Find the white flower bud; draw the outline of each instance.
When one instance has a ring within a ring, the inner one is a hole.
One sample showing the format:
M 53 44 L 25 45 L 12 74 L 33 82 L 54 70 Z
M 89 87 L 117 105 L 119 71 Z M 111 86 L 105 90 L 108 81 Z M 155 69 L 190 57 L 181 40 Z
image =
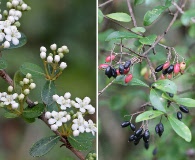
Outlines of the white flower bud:
M 19 82 L 21 87 L 22 86 L 24 85 L 24 82 L 22 81 Z
M 68 122 L 71 118 L 71 116 L 70 115 L 66 115 L 67 120 Z
M 15 22 L 14 24 L 17 28 L 21 26 L 19 25 L 21 25 L 19 21 Z
M 2 14 L 0 14 L 0 21 L 2 18 Z
M 3 13 L 4 16 L 8 16 L 8 11 L 6 10 L 4 10 Z
M 58 126 L 54 124 L 55 125 L 51 125 L 51 130 L 56 131 L 58 128 Z
M 48 56 L 47 58 L 47 62 L 50 63 L 54 62 L 53 61 L 53 57 L 52 56 Z
M 61 47 L 63 51 L 65 51 L 69 48 L 67 46 L 63 46 Z
M 17 109 L 19 106 L 19 104 L 17 103 L 13 103 L 12 105 L 12 109 Z
M 26 76 L 26 78 L 31 79 L 32 77 L 33 76 L 29 73 L 27 73 Z
M 60 60 L 60 56 L 59 55 L 55 55 L 54 60 L 57 64 Z
M 48 50 L 43 46 L 41 47 L 40 48 L 40 52 L 46 52 Z
M 5 41 L 3 45 L 5 49 L 6 48 L 9 48 L 10 47 L 10 43 L 7 41 Z
M 61 59 L 64 57 L 64 54 L 60 52 L 60 53 L 57 54 L 59 55 Z
M 30 11 L 31 9 L 31 7 L 29 5 L 27 8 L 27 11 Z
M 23 96 L 25 95 L 21 93 L 18 97 L 19 100 L 23 100 L 25 96 Z
M 67 66 L 68 65 L 64 62 L 61 62 L 60 67 L 60 69 L 64 70 Z
M 38 103 L 38 101 L 35 101 L 34 104 L 37 105 Z
M 79 135 L 79 131 L 78 130 L 74 130 L 73 132 L 73 136 L 75 136 L 75 137 Z
M 22 92 L 26 95 L 28 95 L 30 92 L 30 90 L 28 89 L 26 89 Z
M 41 59 L 45 59 L 46 57 L 46 52 L 41 52 L 40 55 Z
M 19 3 L 19 1 L 15 0 L 13 0 L 12 3 L 12 4 L 15 8 Z
M 11 2 L 7 2 L 7 4 L 6 4 L 8 9 L 11 9 L 12 7 L 12 3 Z
M 16 16 L 19 18 L 23 17 L 22 16 L 22 12 L 20 11 L 16 11 L 15 13 L 15 17 Z
M 31 90 L 35 88 L 36 86 L 36 84 L 35 83 L 31 83 L 29 87 Z
M 62 48 L 58 48 L 57 52 L 60 53 L 64 52 L 63 51 L 63 49 Z
M 64 95 L 65 100 L 66 99 L 70 99 L 71 95 L 69 92 L 66 92 Z
M 23 3 L 21 6 L 22 10 L 27 10 L 27 6 L 28 8 L 27 4 Z
M 56 101 L 58 101 L 56 100 L 60 97 L 56 94 L 54 95 L 53 96 L 53 100 Z
M 23 80 L 24 84 L 28 84 L 29 83 L 29 79 L 28 78 L 24 78 Z
M 47 112 L 46 111 L 45 116 L 47 119 L 51 118 L 51 113 L 50 112 Z
M 53 117 L 56 117 L 58 114 L 59 113 L 55 111 L 51 111 L 53 112 L 51 113 Z
M 94 114 L 95 112 L 95 108 L 93 107 L 91 107 L 88 111 L 89 114 Z
M 8 92 L 12 92 L 13 91 L 13 87 L 11 86 L 8 87 Z
M 50 47 L 51 51 L 52 49 L 53 51 L 57 49 L 57 45 L 56 44 L 52 44 Z

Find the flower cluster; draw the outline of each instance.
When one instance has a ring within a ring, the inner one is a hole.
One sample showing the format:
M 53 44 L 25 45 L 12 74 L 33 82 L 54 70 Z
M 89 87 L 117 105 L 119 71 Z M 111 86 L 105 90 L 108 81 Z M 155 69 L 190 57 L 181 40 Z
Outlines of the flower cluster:
M 3 16 L 1 13 L 0 16 L 0 42 L 3 48 L 9 48 L 11 42 L 13 45 L 17 45 L 19 44 L 19 40 L 21 37 L 21 33 L 19 32 L 17 27 L 21 26 L 20 25 L 19 20 L 22 16 L 22 12 L 29 10 L 30 10 L 30 8 L 27 4 L 22 1 L 24 0 L 12 0 L 8 2 L 7 1 L 7 6 L 8 10 L 4 10 L 3 12 Z M 2 20 L 4 15 L 4 20 Z
M 52 44 L 50 47 L 50 48 L 52 51 L 52 53 L 49 53 L 47 57 L 46 51 L 47 53 L 47 50 L 43 45 L 40 49 L 40 55 L 41 59 L 45 60 L 46 63 L 51 64 L 58 65 L 58 64 L 60 61 L 64 56 L 64 54 L 68 53 L 69 51 L 67 47 L 68 46 L 63 46 L 59 48 L 58 49 L 56 44 Z M 59 64 L 59 68 L 62 70 L 64 70 L 67 66 L 68 65 L 64 62 L 62 62 Z M 57 69 L 56 65 L 55 68 L 56 69 Z
M 51 130 L 55 131 L 58 130 L 59 127 L 64 127 L 63 124 L 68 122 L 68 121 L 72 120 L 70 125 L 73 133 L 73 136 L 77 136 L 81 133 L 87 132 L 87 133 L 91 132 L 94 136 L 97 129 L 95 124 L 90 118 L 87 122 L 84 118 L 84 115 L 89 114 L 93 114 L 95 113 L 95 109 L 90 103 L 91 99 L 89 97 L 85 97 L 82 101 L 80 98 L 76 98 L 75 101 L 70 99 L 71 98 L 71 94 L 68 92 L 67 92 L 62 96 L 56 95 L 58 94 L 53 95 L 53 99 L 56 103 L 59 106 L 57 107 L 61 110 L 58 112 L 54 111 L 45 113 L 45 116 L 48 120 L 48 122 L 51 126 Z

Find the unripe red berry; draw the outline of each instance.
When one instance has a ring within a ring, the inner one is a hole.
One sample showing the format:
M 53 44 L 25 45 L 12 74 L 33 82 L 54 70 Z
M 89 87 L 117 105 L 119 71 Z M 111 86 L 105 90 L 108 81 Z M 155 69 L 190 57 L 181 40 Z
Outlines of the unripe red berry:
M 172 74 L 168 74 L 167 77 L 169 79 L 173 78 L 172 77 Z
M 186 63 L 185 62 L 181 62 L 180 65 L 180 70 L 183 71 L 184 71 L 186 67 Z
M 133 75 L 131 74 L 127 74 L 129 75 L 126 75 L 125 79 L 125 83 L 127 83 L 131 81 L 133 77 Z
M 110 61 L 115 59 L 115 55 L 110 55 L 112 56 L 107 56 L 105 60 L 106 62 L 110 62 Z
M 130 70 L 130 68 L 126 68 L 128 69 L 124 69 L 124 74 L 127 74 Z
M 119 69 L 116 70 L 118 76 L 119 75 L 120 75 Z
M 108 64 L 101 64 L 97 67 L 100 69 L 105 69 L 110 65 Z
M 177 62 L 174 66 L 174 73 L 177 74 L 180 72 L 180 64 L 178 63 Z
M 166 77 L 162 74 L 161 73 L 160 79 L 166 79 Z
M 163 66 L 164 71 L 166 69 L 170 66 L 170 62 L 168 61 L 167 63 L 166 61 L 164 65 Z

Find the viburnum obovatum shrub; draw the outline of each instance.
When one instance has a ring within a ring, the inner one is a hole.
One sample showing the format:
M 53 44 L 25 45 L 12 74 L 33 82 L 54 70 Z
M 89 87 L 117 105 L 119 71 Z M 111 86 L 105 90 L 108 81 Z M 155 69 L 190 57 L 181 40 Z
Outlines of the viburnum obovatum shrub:
M 5 110 L 4 117 L 7 118 L 21 118 L 28 123 L 33 123 L 37 119 L 41 120 L 49 127 L 50 127 L 54 134 L 48 137 L 44 137 L 33 145 L 29 152 L 31 156 L 38 157 L 42 156 L 49 152 L 56 144 L 60 143 L 59 148 L 64 146 L 70 150 L 80 159 L 96 159 L 96 155 L 92 148 L 92 144 L 95 138 L 96 130 L 96 125 L 89 117 L 95 113 L 95 108 L 91 104 L 91 100 L 88 96 L 81 98 L 72 98 L 70 92 L 65 91 L 64 95 L 58 95 L 56 91 L 55 81 L 56 81 L 67 67 L 66 63 L 63 59 L 69 52 L 68 47 L 64 45 L 59 48 L 56 44 L 52 44 L 49 49 L 43 46 L 40 47 L 40 57 L 43 63 L 43 68 L 33 63 L 27 63 L 21 64 L 20 70 L 16 72 L 13 79 L 8 75 L 4 69 L 9 66 L 3 58 L 1 58 L 0 69 L 0 75 L 9 85 L 7 91 L 0 91 L 0 107 Z M 1 55 L 8 49 L 14 49 L 25 45 L 26 41 L 26 36 L 19 31 L 20 23 L 19 21 L 25 11 L 29 11 L 31 7 L 21 0 L 11 0 L 6 3 L 8 9 L 1 12 L 0 17 L 0 31 L 1 29 L 0 38 Z M 43 78 L 46 83 L 42 86 L 40 95 L 42 102 L 34 102 L 28 98 L 32 90 L 36 90 L 36 82 Z M 81 151 L 88 151 L 86 157 Z
M 127 0 L 126 3 L 129 13 L 124 13 L 123 9 L 114 13 L 104 13 L 104 10 L 108 11 L 112 2 L 108 1 L 99 5 L 98 15 L 99 27 L 101 23 L 105 22 L 100 29 L 99 39 L 100 43 L 100 54 L 104 53 L 104 58 L 101 57 L 99 63 L 99 76 L 106 76 L 109 80 L 105 88 L 99 91 L 99 96 L 103 96 L 107 89 L 117 84 L 129 87 L 129 89 L 126 94 L 134 92 L 134 90 L 129 86 L 139 86 L 146 87 L 143 91 L 146 95 L 144 99 L 145 103 L 137 107 L 137 112 L 124 114 L 125 119 L 130 118 L 121 123 L 121 126 L 130 128 L 130 133 L 126 140 L 137 145 L 142 141 L 147 150 L 151 141 L 152 144 L 152 135 L 157 134 L 160 138 L 166 130 L 163 123 L 169 123 L 174 131 L 189 143 L 192 139 L 192 135 L 190 130 L 186 124 L 182 122 L 184 118 L 190 114 L 190 108 L 195 106 L 195 100 L 190 97 L 181 98 L 180 93 L 183 92 L 175 81 L 190 73 L 189 66 L 194 62 L 183 57 L 187 57 L 176 50 L 176 46 L 170 46 L 168 41 L 166 41 L 166 36 L 170 31 L 170 29 L 176 21 L 181 23 L 181 25 L 188 26 L 189 36 L 194 37 L 194 31 L 192 31 L 194 26 L 194 9 L 185 8 L 187 1 L 175 1 L 167 0 L 160 2 L 153 2 L 157 5 L 152 9 L 147 11 L 144 16 L 142 23 L 137 23 L 133 9 L 136 10 L 136 6 L 140 4 L 144 5 L 145 0 L 139 1 L 137 0 L 133 1 Z M 149 30 L 148 26 L 152 26 L 159 21 L 162 14 L 170 14 L 171 17 L 169 22 L 165 28 L 161 28 L 161 34 L 157 35 L 154 31 L 146 32 Z M 119 99 L 115 93 L 115 98 L 111 98 L 111 105 L 114 105 L 117 109 L 116 105 L 122 106 L 127 100 L 128 107 L 131 107 L 131 102 L 119 95 Z M 104 32 L 101 32 L 109 22 L 121 30 L 113 30 L 111 29 Z M 150 128 L 151 121 L 157 122 L 152 130 Z M 134 97 L 136 98 L 143 99 L 140 95 L 134 95 Z M 137 71 L 145 80 L 145 82 L 139 77 Z M 142 63 L 142 67 L 138 72 L 137 69 Z M 159 48 L 164 52 L 158 53 Z M 120 90 L 116 90 L 117 93 L 121 94 Z M 135 126 L 134 124 L 140 122 L 142 123 Z M 193 91 L 193 87 L 188 91 Z M 156 154 L 156 148 L 153 153 Z M 164 56 L 158 55 L 160 54 L 164 54 Z M 184 81 L 181 85 L 185 85 Z

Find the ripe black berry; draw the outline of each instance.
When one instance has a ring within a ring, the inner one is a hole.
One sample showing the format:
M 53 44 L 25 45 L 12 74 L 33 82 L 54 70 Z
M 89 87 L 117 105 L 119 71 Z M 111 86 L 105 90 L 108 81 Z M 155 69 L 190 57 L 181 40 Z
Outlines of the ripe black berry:
M 115 68 L 112 68 L 112 75 L 115 79 L 117 76 L 117 72 Z
M 164 75 L 168 74 L 167 73 L 167 70 L 163 70 L 162 73 Z
M 158 135 L 159 131 L 159 124 L 157 124 L 155 128 L 155 131 Z
M 170 93 L 167 94 L 172 98 L 173 98 L 174 94 Z
M 108 66 L 105 71 L 105 76 L 106 74 L 108 78 L 111 78 L 112 76 L 112 67 L 110 66 Z
M 157 66 L 155 70 L 155 72 L 159 72 L 163 69 L 163 65 L 165 64 L 160 64 L 162 65 Z
M 182 112 L 186 113 L 190 113 L 189 112 L 188 108 L 182 105 L 181 104 L 179 108 Z
M 120 74 L 124 74 L 124 65 L 120 64 L 119 67 L 119 72 Z
M 121 128 L 122 126 L 123 128 L 129 126 L 130 124 L 130 122 L 129 121 L 125 121 L 121 124 Z
M 167 103 L 167 107 L 169 108 L 171 103 L 172 102 L 168 100 Z
M 174 65 L 170 65 L 166 70 L 166 71 L 168 74 L 172 73 L 174 69 Z
M 181 120 L 182 118 L 182 113 L 179 111 L 178 110 L 177 115 L 178 120 Z
M 145 142 L 144 145 L 145 149 L 148 149 L 149 147 L 149 142 Z
M 135 131 L 136 129 L 135 125 L 131 123 L 130 124 L 130 129 L 131 127 L 132 131 Z
M 134 143 L 134 145 L 137 145 L 138 144 L 140 140 L 135 140 Z
M 133 141 L 134 139 L 134 135 L 132 135 L 129 137 L 129 141 Z
M 130 67 L 131 63 L 130 59 L 129 61 L 126 61 L 124 65 L 124 69 L 126 69 Z
M 145 130 L 143 137 L 144 142 L 148 142 L 150 137 L 150 133 L 149 130 Z
M 164 127 L 162 123 L 159 123 L 158 128 L 159 126 L 159 132 L 163 133 L 164 131 Z
M 153 151 L 153 155 L 156 155 L 158 151 L 156 147 Z
M 154 107 L 153 105 L 153 110 L 158 110 Z
M 139 128 L 135 133 L 136 136 L 138 137 L 142 134 L 143 128 Z

